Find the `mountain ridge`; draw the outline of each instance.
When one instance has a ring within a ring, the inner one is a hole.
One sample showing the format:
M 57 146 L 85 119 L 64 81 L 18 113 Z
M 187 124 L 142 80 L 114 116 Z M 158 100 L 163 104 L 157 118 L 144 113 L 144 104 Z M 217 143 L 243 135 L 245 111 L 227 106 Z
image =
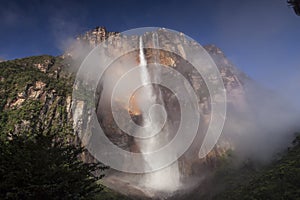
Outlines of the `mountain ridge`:
M 81 126 L 75 127 L 72 115 L 72 111 L 77 108 L 84 109 L 85 102 L 78 100 L 73 101 L 72 96 L 72 90 L 75 74 L 72 70 L 72 64 L 69 60 L 73 55 L 67 51 L 62 56 L 54 56 L 44 55 L 6 61 L 0 63 L 0 100 L 0 133 L 7 133 L 11 132 L 20 133 L 24 130 L 28 130 L 39 127 L 49 132 L 53 131 L 77 133 L 83 130 Z M 238 71 L 221 50 L 214 45 L 206 45 L 204 47 L 212 57 L 219 69 L 229 96 L 228 104 L 232 105 L 245 100 L 237 98 L 242 98 L 244 93 L 244 82 L 250 79 L 243 73 Z M 85 34 L 77 37 L 76 41 L 86 40 L 91 47 L 96 44 L 105 40 L 109 37 L 119 36 L 118 32 L 108 32 L 103 26 L 90 31 L 90 34 Z M 207 166 L 216 169 L 219 167 L 219 158 L 221 159 L 229 153 L 230 145 L 223 149 L 214 149 L 202 162 Z M 202 84 L 198 75 L 185 73 L 194 88 L 201 88 Z M 185 173 L 190 175 L 200 170 L 191 163 L 187 163 L 183 161 L 181 163 L 186 171 Z M 173 65 L 176 68 L 174 64 L 178 64 L 176 56 L 170 56 L 164 52 L 162 54 L 170 57 L 161 58 L 163 62 Z M 209 112 L 206 99 L 200 102 L 204 113 Z M 86 154 L 81 157 L 86 162 L 93 161 L 93 158 Z M 111 139 L 118 143 L 121 141 L 111 132 Z M 81 117 L 89 116 L 83 113 Z M 2 134 L 1 137 L 8 136 Z M 91 36 L 91 42 L 88 41 Z M 118 145 L 125 145 L 121 143 Z

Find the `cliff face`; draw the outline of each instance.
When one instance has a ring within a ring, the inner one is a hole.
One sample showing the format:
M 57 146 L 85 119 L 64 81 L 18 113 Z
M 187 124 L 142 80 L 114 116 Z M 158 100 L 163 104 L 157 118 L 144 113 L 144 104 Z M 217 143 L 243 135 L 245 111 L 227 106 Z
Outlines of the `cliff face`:
M 61 57 L 56 57 L 44 55 L 0 62 L 0 138 L 9 137 L 13 133 L 23 134 L 32 129 L 42 130 L 46 133 L 75 134 L 81 136 L 91 129 L 83 119 L 88 119 L 91 115 L 86 109 L 90 104 L 83 99 L 72 99 L 72 92 L 75 74 L 68 68 L 73 67 L 70 61 L 76 53 L 76 47 L 72 47 Z M 296 173 L 289 173 L 299 168 L 294 161 L 299 161 L 299 138 L 296 139 L 294 148 L 289 148 L 287 155 L 265 174 L 257 171 L 252 166 L 246 163 L 246 172 L 248 167 L 254 171 L 249 184 L 244 185 L 247 181 L 247 171 L 245 177 L 244 170 L 235 171 L 235 166 L 229 166 L 230 170 L 218 171 L 222 178 L 211 181 L 204 180 L 203 185 L 197 189 L 196 193 L 187 198 L 197 198 L 204 193 L 214 194 L 220 188 L 224 189 L 224 183 L 231 187 L 236 181 L 235 173 L 240 176 L 241 188 L 224 196 L 230 199 L 240 199 L 250 194 L 259 197 L 273 194 L 274 198 L 283 194 L 275 192 L 281 190 L 284 185 L 282 181 L 286 181 L 288 186 L 297 184 L 299 179 L 295 178 Z M 250 79 L 234 67 L 219 48 L 213 45 L 203 46 L 211 56 L 219 69 L 227 92 L 228 108 L 240 111 L 247 110 L 247 104 L 245 100 L 245 82 Z M 167 51 L 159 51 L 159 62 L 182 73 L 192 86 L 200 98 L 199 105 L 202 119 L 209 119 L 211 110 L 209 96 L 204 82 L 200 75 L 188 64 L 183 61 L 187 53 L 183 45 L 178 45 L 175 49 L 178 55 L 171 54 Z M 233 146 L 229 138 L 221 137 L 219 142 L 206 158 L 200 160 L 197 156 L 201 139 L 195 141 L 190 149 L 179 160 L 178 164 L 182 175 L 193 178 L 208 174 L 219 165 L 218 158 Z M 109 109 L 99 106 L 97 111 L 99 119 L 109 139 L 121 148 L 135 152 L 139 151 L 133 138 L 129 136 L 117 127 Z M 113 37 L 113 45 L 108 54 L 112 55 L 120 50 L 116 47 L 120 37 L 118 33 L 106 31 L 104 27 L 95 29 L 75 38 L 77 42 L 84 44 L 90 49 L 109 37 Z M 172 122 L 178 122 L 178 105 L 173 94 L 166 89 L 161 88 L 167 111 L 174 113 L 170 117 Z M 119 179 L 115 179 L 109 186 L 128 195 L 136 194 L 138 196 L 145 194 L 127 183 L 123 184 Z M 144 50 L 148 63 L 153 62 L 153 55 L 158 53 L 149 48 Z M 162 33 L 163 41 L 178 41 L 183 43 L 187 41 L 180 41 L 180 38 L 170 38 Z M 132 113 L 133 120 L 139 124 L 141 118 L 137 113 Z M 290 199 L 300 196 L 294 192 L 297 188 L 290 190 Z M 86 161 L 93 161 L 90 155 L 86 154 L 81 157 Z M 99 94 L 103 92 L 105 85 L 99 85 Z M 129 108 L 119 107 L 120 114 Z M 135 56 L 138 64 L 138 52 L 132 52 Z M 207 192 L 209 187 L 214 188 L 213 192 Z M 84 138 L 83 143 L 88 141 L 88 138 Z M 219 182 L 219 188 L 214 184 Z M 237 123 L 232 119 L 231 124 Z M 285 175 L 292 175 L 285 179 Z M 258 179 L 252 179 L 257 175 Z M 276 187 L 267 188 L 271 185 Z M 176 129 L 175 124 L 172 128 Z M 287 166 L 286 163 L 292 164 Z
M 96 28 L 90 31 L 88 31 L 84 34 L 77 37 L 76 38 L 77 41 L 83 41 L 88 42 L 88 43 L 92 48 L 99 44 L 100 43 L 105 40 L 109 37 L 113 36 L 117 36 L 120 34 L 117 32 L 108 32 L 105 27 L 96 27 Z
M 188 45 L 196 46 L 193 42 L 183 39 L 185 37 L 169 35 L 163 28 L 159 32 L 158 40 L 160 45 L 164 45 L 169 51 L 162 50 L 158 51 L 148 48 L 144 49 L 146 59 L 149 64 L 153 63 L 155 59 L 160 63 L 166 66 L 171 67 L 182 74 L 190 83 L 200 100 L 199 102 L 200 112 L 204 120 L 203 125 L 203 131 L 207 126 L 211 115 L 210 98 L 206 84 L 201 76 L 192 66 L 184 60 L 188 53 Z M 214 45 L 203 46 L 213 59 L 219 70 L 225 86 L 227 94 L 228 105 L 236 109 L 245 109 L 244 88 L 244 82 L 248 79 L 246 75 L 236 69 L 229 61 L 221 50 Z M 201 144 L 201 137 L 193 143 L 189 151 L 179 160 L 182 174 L 191 175 L 199 172 L 199 168 L 204 164 L 209 168 L 214 167 L 216 158 L 223 155 L 232 145 L 228 139 L 222 138 L 214 150 L 203 160 L 198 159 L 199 144 Z M 108 138 L 119 147 L 129 151 L 138 152 L 139 150 L 133 138 L 120 129 L 114 121 L 109 104 L 98 104 L 97 111 L 98 119 Z M 120 42 L 130 38 L 136 40 L 137 36 L 133 35 L 125 36 L 114 32 L 109 34 L 104 28 L 97 28 L 77 38 L 78 43 L 88 44 L 91 49 L 109 36 L 110 47 L 106 49 L 106 55 L 113 57 L 118 54 L 120 50 L 128 49 L 130 44 L 125 42 L 120 46 Z M 77 134 L 83 137 L 83 141 L 88 142 L 88 138 L 85 138 L 85 132 L 89 132 L 92 128 L 87 124 L 82 124 L 81 118 L 90 119 L 91 115 L 86 109 L 88 105 L 83 99 L 75 99 L 73 103 L 73 111 L 75 112 L 74 127 Z M 161 88 L 161 90 L 167 112 L 169 112 L 169 119 L 173 126 L 171 129 L 177 130 L 180 118 L 179 111 L 179 105 L 174 94 L 165 88 Z M 139 63 L 138 51 L 134 51 L 122 57 L 121 59 L 127 60 L 133 57 L 133 62 Z M 99 86 L 99 91 L 98 96 L 110 96 L 108 86 L 104 84 Z M 116 64 L 111 66 L 111 69 L 106 72 L 109 75 L 122 71 L 123 65 Z M 151 33 L 144 33 L 143 40 L 145 44 L 151 47 L 152 39 Z M 131 116 L 135 122 L 139 123 L 141 117 L 133 111 Z M 131 109 L 129 108 L 124 108 L 121 104 L 118 111 L 119 115 Z M 170 42 L 178 44 L 175 47 L 169 44 Z M 73 55 L 72 51 L 68 51 L 69 56 Z M 168 74 L 161 74 L 162 78 Z M 112 79 L 118 79 L 117 75 Z M 171 51 L 176 52 L 176 54 L 169 52 Z
M 87 102 L 81 99 L 75 99 L 73 102 L 71 96 L 74 78 L 74 74 L 70 73 L 67 69 L 70 65 L 67 60 L 73 57 L 76 52 L 75 46 L 71 46 L 62 57 L 43 56 L 27 58 L 4 62 L 0 63 L 0 90 L 1 102 L 0 106 L 1 112 L 1 132 L 22 132 L 22 130 L 36 127 L 40 127 L 49 132 L 54 130 L 64 132 L 70 132 L 74 131 L 77 135 L 82 136 L 84 132 L 92 128 L 84 124 L 82 119 L 89 119 L 90 115 L 86 110 Z M 174 50 L 177 54 L 171 54 L 166 51 L 159 51 L 158 56 L 159 62 L 165 65 L 173 68 L 180 72 L 190 83 L 198 96 L 200 97 L 199 106 L 204 119 L 209 119 L 210 115 L 210 102 L 207 88 L 200 74 L 195 71 L 192 66 L 184 62 L 187 53 L 184 45 L 190 41 L 183 41 L 181 37 L 171 38 L 162 28 L 159 40 L 167 46 L 168 41 L 178 42 L 178 46 Z M 214 60 L 219 69 L 227 92 L 228 103 L 235 107 L 244 107 L 244 96 L 243 81 L 248 78 L 236 69 L 229 61 L 221 50 L 213 45 L 208 45 L 204 47 Z M 127 135 L 116 126 L 109 109 L 101 107 L 100 105 L 97 110 L 100 122 L 103 126 L 106 133 L 110 140 L 121 148 L 133 151 L 137 151 L 133 138 Z M 192 145 L 196 148 L 191 148 L 186 156 L 181 158 L 180 163 L 182 173 L 190 175 L 196 173 L 198 169 L 194 163 L 207 163 L 211 166 L 214 162 L 214 158 L 224 153 L 230 146 L 230 142 L 225 139 L 223 139 L 205 160 L 197 160 L 197 155 L 191 159 L 188 157 L 199 150 L 197 142 Z M 87 45 L 90 49 L 110 37 L 112 37 L 112 47 L 107 54 L 114 55 L 118 50 L 118 42 L 123 36 L 115 32 L 108 32 L 104 27 L 99 27 L 75 38 L 78 43 Z M 175 96 L 169 90 L 161 88 L 167 110 L 174 113 L 178 108 L 178 103 Z M 150 49 L 145 49 L 146 58 L 149 63 L 153 62 L 155 52 Z M 175 122 L 179 120 L 178 116 L 172 115 L 170 120 Z M 135 54 L 138 62 L 138 52 L 132 52 Z M 145 43 L 150 36 L 145 35 Z M 83 138 L 83 142 L 88 141 L 88 138 Z M 128 110 L 120 107 L 120 111 Z M 138 116 L 133 116 L 138 121 Z M 126 36 L 129 37 L 138 37 L 136 36 Z M 85 159 L 89 159 L 88 155 Z M 73 112 L 74 119 L 71 112 Z
M 109 37 L 113 36 L 117 36 L 120 34 L 117 32 L 111 32 L 107 31 L 105 27 L 97 27 L 83 34 L 78 36 L 75 38 L 75 42 L 69 47 L 63 55 L 62 57 L 65 58 L 69 57 L 73 58 L 76 57 L 76 48 L 78 48 L 77 44 L 82 46 L 82 45 L 87 47 L 87 49 L 91 49 L 95 47 L 99 44 L 105 40 Z
M 71 104 L 72 79 L 69 73 L 63 71 L 64 64 L 61 59 L 50 56 L 35 56 L 37 57 L 32 57 L 10 61 L 0 63 L 0 78 L 1 82 L 0 87 L 0 97 L 1 101 L 0 106 L 0 130 L 3 138 L 13 132 L 18 133 L 22 133 L 27 130 L 35 129 L 44 130 L 45 133 L 52 132 L 71 133 L 72 129 L 70 109 Z

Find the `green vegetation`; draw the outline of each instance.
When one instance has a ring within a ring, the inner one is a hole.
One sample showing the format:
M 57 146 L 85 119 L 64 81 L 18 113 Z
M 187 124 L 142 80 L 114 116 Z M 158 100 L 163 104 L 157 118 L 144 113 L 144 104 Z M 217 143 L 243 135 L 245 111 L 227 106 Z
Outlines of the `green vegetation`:
M 68 117 L 66 99 L 72 92 L 73 76 L 63 72 L 59 77 L 53 76 L 55 70 L 65 65 L 64 61 L 60 58 L 45 55 L 25 58 L 0 63 L 0 188 L 0 199 L 90 199 L 105 200 L 128 199 L 123 196 L 100 185 L 99 179 L 103 176 L 102 171 L 106 168 L 102 165 L 84 163 L 79 159 L 84 149 L 72 143 L 74 139 L 72 127 L 72 123 Z M 218 161 L 218 167 L 212 176 L 204 185 L 201 191 L 189 195 L 184 199 L 249 200 L 271 200 L 300 199 L 300 138 L 299 133 L 290 149 L 286 151 L 281 158 L 264 167 L 250 160 L 237 164 L 234 152 L 228 151 L 226 155 Z M 46 84 L 42 92 L 48 98 L 30 98 L 25 95 L 24 100 L 19 106 L 9 106 L 19 98 L 17 94 L 24 93 L 37 82 L 38 80 Z M 79 85 L 77 97 L 89 103 L 86 97 L 91 94 L 81 92 L 83 85 Z M 49 72 L 45 73 L 39 70 L 35 64 L 49 63 Z
M 9 134 L 6 140 L 0 140 L 0 147 L 1 151 L 0 158 L 1 162 L 0 169 L 0 198 L 3 199 L 91 199 L 102 190 L 101 185 L 97 184 L 97 180 L 103 176 L 103 174 L 96 176 L 94 174 L 105 169 L 103 165 L 92 163 L 84 163 L 78 157 L 83 153 L 84 149 L 78 146 L 65 142 L 65 138 L 60 138 L 57 133 L 45 135 L 40 133 L 44 131 L 34 131 L 34 132 L 18 134 Z
M 23 130 L 30 129 L 34 128 L 36 125 L 36 120 L 37 120 L 39 116 L 39 112 L 41 108 L 41 103 L 38 101 L 26 101 L 23 106 L 18 109 L 15 108 L 10 110 L 3 110 L 0 114 L 0 129 L 2 134 L 0 136 L 3 140 L 4 139 L 8 136 L 7 135 L 2 133 L 12 133 L 15 131 L 16 127 L 20 127 L 25 120 L 29 123 L 27 125 L 23 125 L 22 128 Z
M 107 168 L 99 164 L 93 164 L 84 163 L 79 159 L 84 150 L 77 145 L 73 144 L 74 139 L 71 121 L 68 121 L 66 109 L 66 96 L 71 95 L 72 89 L 72 76 L 67 76 L 61 77 L 53 76 L 52 72 L 59 68 L 62 64 L 62 59 L 50 56 L 37 56 L 0 63 L 0 133 L 0 145 L 1 153 L 0 158 L 1 162 L 0 169 L 0 199 L 91 199 L 102 190 L 102 186 L 96 182 L 104 175 L 94 176 L 94 171 L 98 173 Z M 28 97 L 29 88 L 35 91 L 39 90 L 45 97 L 40 97 L 32 98 Z M 18 94 L 23 94 L 24 101 L 19 106 L 9 106 L 15 101 L 20 98 Z M 38 63 L 44 65 L 48 68 L 49 72 L 45 73 L 37 68 Z M 34 86 L 37 81 L 45 83 L 44 88 L 35 89 Z
M 292 200 L 300 198 L 300 135 L 297 136 L 293 143 L 293 147 L 289 148 L 281 158 L 262 170 L 255 173 L 252 172 L 248 179 L 244 180 L 244 184 L 239 184 L 234 188 L 224 193 L 219 195 L 216 199 L 220 199 L 224 200 L 228 199 L 233 200 L 285 200 L 290 199 Z M 239 173 L 248 173 L 242 170 L 239 170 Z
M 104 187 L 102 191 L 100 193 L 96 194 L 95 199 L 96 200 L 131 200 L 131 199 L 114 191 L 113 191 L 110 189 L 106 187 Z
M 293 200 L 300 199 L 300 134 L 298 133 L 291 147 L 281 154 L 275 157 L 274 161 L 266 165 L 252 160 L 244 160 L 242 161 L 236 157 L 234 151 L 228 151 L 226 155 L 219 159 L 217 165 L 218 166 L 212 174 L 207 174 L 207 179 L 196 189 L 190 193 L 182 196 L 182 199 L 199 200 L 199 199 L 228 200 Z
M 71 123 L 67 120 L 66 103 L 66 96 L 70 96 L 72 91 L 72 76 L 67 76 L 58 78 L 50 74 L 64 63 L 60 58 L 49 56 L 37 56 L 14 60 L 0 63 L 0 132 L 29 131 L 33 128 L 40 127 L 40 128 L 44 127 L 44 130 L 51 131 L 62 132 L 72 127 Z M 37 68 L 37 64 L 45 64 L 49 69 L 49 73 L 44 73 Z M 43 88 L 35 89 L 35 83 L 38 81 L 46 84 Z M 29 92 L 33 93 L 39 90 L 43 98 L 40 96 L 34 97 L 29 97 Z M 18 99 L 25 100 L 18 106 L 10 106 Z M 22 97 L 18 97 L 21 93 Z
M 38 80 L 46 83 L 46 89 L 47 91 L 55 89 L 58 95 L 65 96 L 72 93 L 72 77 L 55 78 L 52 76 L 50 76 L 51 72 L 64 64 L 60 58 L 49 56 L 36 56 L 22 59 L 18 59 L 10 61 L 2 62 L 0 64 L 0 76 L 3 80 L 1 81 L 0 88 L 0 109 L 3 108 L 5 102 L 3 101 L 9 98 L 15 98 L 18 93 L 22 92 L 29 86 L 33 85 Z M 48 73 L 43 73 L 35 66 L 39 64 L 46 64 L 50 68 Z
M 71 96 L 74 77 L 66 70 L 67 64 L 61 58 L 45 55 L 43 55 L 3 62 L 0 63 L 0 173 L 0 199 L 92 199 L 103 200 L 126 199 L 121 195 L 102 186 L 98 179 L 103 177 L 103 170 L 107 168 L 100 164 L 86 163 L 82 162 L 80 158 L 85 150 L 74 143 L 76 137 L 73 135 L 72 122 L 68 117 L 67 106 L 67 96 Z M 45 64 L 48 68 L 46 73 L 38 69 L 38 64 Z M 46 84 L 43 88 L 36 89 L 34 84 L 38 81 L 42 82 Z M 35 97 L 29 97 L 30 91 L 39 91 L 42 95 Z M 15 106 L 11 106 L 17 99 L 24 99 L 24 101 Z M 56 70 L 60 70 L 59 76 L 57 76 Z

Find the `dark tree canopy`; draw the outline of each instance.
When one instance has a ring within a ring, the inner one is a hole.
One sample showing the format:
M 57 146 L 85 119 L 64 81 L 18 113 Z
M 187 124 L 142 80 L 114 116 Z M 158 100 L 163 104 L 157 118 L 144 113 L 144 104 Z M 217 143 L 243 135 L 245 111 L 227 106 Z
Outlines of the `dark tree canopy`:
M 87 199 L 91 199 L 103 189 L 97 182 L 103 175 L 95 176 L 96 172 L 103 171 L 106 167 L 100 164 L 82 162 L 79 158 L 84 149 L 76 145 L 71 144 L 63 139 L 56 136 L 60 134 L 45 135 L 38 132 L 33 133 L 13 134 L 6 140 L 0 140 L 0 158 L 1 162 L 0 169 L 0 199 Z

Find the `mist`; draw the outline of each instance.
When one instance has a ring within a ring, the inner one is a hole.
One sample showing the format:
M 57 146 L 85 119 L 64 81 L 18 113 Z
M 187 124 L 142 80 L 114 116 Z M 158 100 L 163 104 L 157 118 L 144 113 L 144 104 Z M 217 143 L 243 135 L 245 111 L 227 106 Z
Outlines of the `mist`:
M 274 91 L 269 89 L 252 79 L 237 68 L 232 70 L 242 83 L 239 89 L 243 92 L 239 99 L 232 95 L 230 90 L 227 91 L 227 111 L 224 128 L 218 142 L 217 146 L 225 141 L 230 144 L 230 147 L 225 147 L 225 150 L 232 150 L 236 156 L 236 161 L 241 162 L 249 160 L 262 164 L 267 164 L 290 145 L 294 137 L 294 133 L 300 129 L 299 122 L 300 113 L 297 105 L 292 104 L 293 96 L 286 96 L 282 95 L 281 91 Z M 119 80 L 129 71 L 138 65 L 138 51 L 127 53 L 125 49 L 119 49 L 113 46 L 108 45 L 104 45 L 109 55 L 119 54 L 124 55 L 112 63 L 110 59 L 105 58 L 106 53 L 101 52 L 102 57 L 93 57 L 89 60 L 89 64 L 96 64 L 93 68 L 93 72 L 88 71 L 82 75 L 95 81 L 99 80 L 96 73 L 92 73 L 99 71 L 103 72 L 103 76 L 98 84 L 101 85 L 97 114 L 101 121 L 108 116 L 107 111 L 109 107 L 115 105 L 110 102 L 115 102 L 118 108 L 115 112 L 114 121 L 123 120 L 131 121 L 128 112 L 125 119 L 120 119 L 124 116 L 118 107 L 122 107 L 125 112 L 130 110 L 128 98 L 134 93 L 127 89 L 140 84 L 138 71 L 132 74 L 131 78 L 124 80 L 125 82 L 118 83 Z M 143 190 L 145 193 L 152 190 L 145 187 L 142 176 L 130 175 L 125 173 L 121 174 L 117 173 L 118 179 L 111 174 L 105 179 L 112 188 L 118 181 L 118 190 L 130 187 Z M 91 50 L 91 47 L 87 44 L 76 41 L 72 46 L 71 56 L 77 69 Z M 177 184 L 181 187 L 168 187 L 168 194 L 173 194 L 176 190 L 183 189 L 188 191 L 209 176 L 202 174 L 200 170 L 196 176 L 186 178 L 184 184 Z M 193 163 L 198 151 L 200 150 L 202 140 L 198 140 L 192 145 L 192 150 L 186 158 L 191 160 L 187 162 Z M 138 161 L 129 161 L 125 159 L 121 165 L 132 166 L 132 162 L 138 166 L 145 161 L 142 159 Z M 147 101 L 148 96 L 144 95 L 139 101 L 139 106 L 144 110 L 149 109 L 143 101 Z M 212 56 L 213 60 L 218 64 L 225 57 Z M 118 94 L 112 98 L 113 91 L 117 84 L 118 88 Z M 173 125 L 175 124 L 174 117 L 168 115 L 169 122 Z M 138 41 L 132 42 L 129 38 L 127 42 L 136 47 L 138 46 Z M 205 129 L 200 127 L 198 134 L 202 137 Z M 114 43 L 115 39 L 109 38 L 106 44 Z M 187 66 L 182 70 L 185 74 L 190 70 Z M 175 126 L 168 129 L 174 131 Z M 106 69 L 108 63 L 112 65 Z M 194 52 L 185 52 L 191 55 Z M 193 118 L 189 118 L 188 121 L 193 121 Z M 179 113 L 171 113 L 171 115 L 175 115 Z M 185 93 L 178 91 L 181 95 Z M 200 109 L 200 113 L 205 112 Z M 158 191 L 163 188 L 157 188 Z M 165 181 L 169 186 L 169 182 Z M 169 180 L 168 177 L 163 177 Z M 149 163 L 156 165 L 156 163 Z M 103 123 L 105 125 L 111 125 Z
M 290 99 L 277 92 L 267 89 L 251 80 L 244 83 L 245 93 L 246 107 L 241 110 L 238 110 L 229 106 L 227 112 L 227 117 L 223 132 L 224 136 L 229 138 L 229 140 L 233 141 L 235 154 L 241 159 L 249 159 L 261 162 L 266 163 L 275 158 L 276 154 L 286 149 L 291 143 L 295 137 L 294 133 L 300 130 L 299 120 L 300 116 L 299 107 L 291 103 Z
M 229 60 L 229 66 L 233 66 L 233 70 L 240 78 L 242 85 L 241 91 L 244 94 L 240 96 L 232 96 L 229 90 L 227 96 L 228 100 L 227 113 L 224 129 L 221 136 L 232 142 L 235 155 L 241 160 L 250 159 L 265 164 L 273 160 L 277 154 L 285 150 L 291 143 L 295 137 L 295 133 L 300 131 L 300 103 L 299 99 L 300 83 L 299 79 L 300 75 L 300 67 L 298 70 L 294 69 L 294 64 L 291 65 L 292 71 L 287 70 L 289 67 L 279 70 L 277 64 L 273 69 L 267 66 L 262 70 L 262 74 L 265 74 L 266 69 L 270 68 L 264 81 L 258 80 L 259 75 L 253 77 L 245 72 L 241 67 L 233 63 Z M 211 55 L 217 65 L 222 63 L 223 55 Z M 266 62 L 264 57 L 260 64 L 262 64 Z M 257 70 L 256 74 L 261 73 Z M 260 62 L 256 60 L 254 63 Z

